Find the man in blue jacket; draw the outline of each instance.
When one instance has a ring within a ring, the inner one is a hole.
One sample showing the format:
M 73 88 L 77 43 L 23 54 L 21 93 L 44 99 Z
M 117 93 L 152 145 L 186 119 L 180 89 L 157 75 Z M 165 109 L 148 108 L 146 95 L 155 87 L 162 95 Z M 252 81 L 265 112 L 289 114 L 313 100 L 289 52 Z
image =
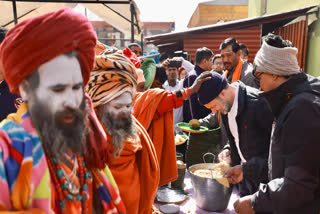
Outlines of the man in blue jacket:
M 209 49 L 205 47 L 204 47 L 197 49 L 195 58 L 196 62 L 193 70 L 188 73 L 183 82 L 183 86 L 184 88 L 191 87 L 194 82 L 199 75 L 204 72 L 212 70 L 212 62 L 213 52 Z M 183 118 L 184 122 L 188 122 L 192 119 L 198 119 L 206 117 L 210 112 L 209 110 L 204 107 L 199 103 L 197 98 L 197 94 L 192 94 L 188 99 L 184 101 L 183 108 Z

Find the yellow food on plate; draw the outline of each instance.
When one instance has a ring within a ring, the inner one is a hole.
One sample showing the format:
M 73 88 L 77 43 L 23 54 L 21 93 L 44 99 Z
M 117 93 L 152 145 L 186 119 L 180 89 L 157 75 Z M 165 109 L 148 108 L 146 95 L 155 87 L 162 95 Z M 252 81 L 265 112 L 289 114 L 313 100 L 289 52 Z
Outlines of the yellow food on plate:
M 186 136 L 184 137 L 181 135 L 176 135 L 175 138 L 175 144 L 178 145 L 179 145 L 185 142 L 187 138 Z
M 229 183 L 227 179 L 223 177 L 224 173 L 231 167 L 225 162 L 220 162 L 222 163 L 215 164 L 212 170 L 209 170 L 211 169 L 199 169 L 194 172 L 195 175 L 206 178 L 211 178 L 216 179 L 217 182 L 228 188 L 230 187 Z M 212 171 L 212 173 L 211 175 L 211 171 Z

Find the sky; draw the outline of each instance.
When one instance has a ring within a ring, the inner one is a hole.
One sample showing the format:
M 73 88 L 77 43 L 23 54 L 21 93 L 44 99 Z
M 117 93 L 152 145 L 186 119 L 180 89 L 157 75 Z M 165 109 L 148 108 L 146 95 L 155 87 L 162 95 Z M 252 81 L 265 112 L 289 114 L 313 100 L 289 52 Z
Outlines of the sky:
M 207 0 L 135 0 L 136 3 L 140 11 L 140 17 L 141 21 L 175 21 L 175 30 L 178 31 L 186 29 L 189 21 L 193 13 L 197 7 L 198 3 L 209 1 Z
M 179 31 L 187 29 L 188 23 L 193 13 L 197 7 L 199 2 L 205 2 L 209 0 L 135 0 L 135 1 L 140 12 L 140 18 L 142 22 L 147 21 L 161 21 L 159 22 L 174 21 L 175 23 L 175 31 Z M 90 20 L 97 20 L 101 21 L 102 19 L 94 14 L 89 10 L 87 10 L 87 15 Z M 80 3 L 74 9 L 78 12 L 84 14 L 84 8 Z

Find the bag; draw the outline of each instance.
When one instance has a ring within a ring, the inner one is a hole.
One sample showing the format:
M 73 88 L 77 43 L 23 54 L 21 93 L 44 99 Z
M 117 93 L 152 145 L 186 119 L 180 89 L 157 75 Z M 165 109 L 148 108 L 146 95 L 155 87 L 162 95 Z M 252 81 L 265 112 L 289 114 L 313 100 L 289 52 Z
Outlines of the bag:
M 219 126 L 218 128 L 209 130 L 203 133 L 190 133 L 188 142 L 187 146 L 186 155 L 185 161 L 186 159 L 187 168 L 192 165 L 200 163 L 204 163 L 203 159 L 203 155 L 208 152 L 212 153 L 217 157 L 219 153 L 222 149 L 223 147 L 221 144 L 221 130 Z M 206 162 L 215 162 L 218 160 L 209 160 Z

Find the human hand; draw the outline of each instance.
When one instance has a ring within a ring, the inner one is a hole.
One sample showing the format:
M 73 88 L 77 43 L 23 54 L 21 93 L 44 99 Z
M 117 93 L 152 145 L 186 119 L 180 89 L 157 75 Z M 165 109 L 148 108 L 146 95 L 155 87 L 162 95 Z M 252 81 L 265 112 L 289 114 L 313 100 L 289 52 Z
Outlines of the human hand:
M 219 162 L 225 161 L 226 162 L 229 164 L 231 164 L 230 151 L 228 149 L 224 149 L 223 151 L 219 153 L 218 158 Z
M 181 67 L 182 63 L 184 59 L 181 57 L 174 57 L 170 59 L 169 58 L 162 62 L 162 66 L 163 65 L 165 69 L 167 69 L 169 64 L 172 62 L 177 62 L 177 66 L 180 67 Z
M 203 82 L 207 81 L 207 80 L 211 79 L 211 72 L 209 71 L 204 71 L 206 72 L 201 73 L 197 78 L 193 84 L 190 88 L 191 89 L 193 94 L 198 92 Z
M 239 214 L 255 214 L 255 212 L 253 208 L 252 209 L 251 198 L 253 196 L 249 195 L 244 197 L 243 197 L 239 199 L 233 204 L 235 212 Z
M 170 59 L 169 58 L 165 59 L 162 63 L 162 65 L 166 70 L 168 67 L 169 62 L 170 64 Z
M 184 59 L 183 57 L 174 57 L 171 59 L 182 63 Z
M 225 171 L 224 177 L 227 178 L 229 183 L 235 184 L 240 183 L 243 179 L 243 170 L 241 165 L 237 165 L 231 168 L 226 172 Z

